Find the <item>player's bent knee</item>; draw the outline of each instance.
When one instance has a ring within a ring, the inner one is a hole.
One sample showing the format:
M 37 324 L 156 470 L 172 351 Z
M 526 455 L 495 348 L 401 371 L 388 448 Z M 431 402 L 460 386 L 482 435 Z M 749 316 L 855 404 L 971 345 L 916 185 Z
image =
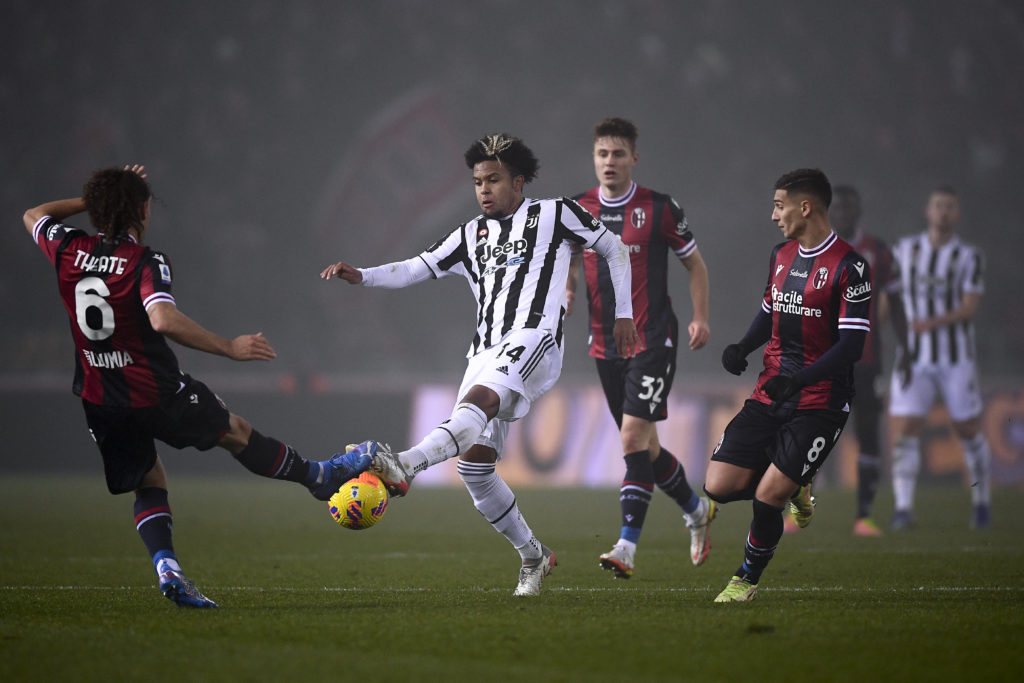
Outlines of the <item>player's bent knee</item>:
M 248 445 L 253 429 L 252 425 L 248 421 L 241 417 L 232 413 L 229 418 L 229 431 L 223 435 L 218 443 L 219 446 L 235 454 L 239 453 Z

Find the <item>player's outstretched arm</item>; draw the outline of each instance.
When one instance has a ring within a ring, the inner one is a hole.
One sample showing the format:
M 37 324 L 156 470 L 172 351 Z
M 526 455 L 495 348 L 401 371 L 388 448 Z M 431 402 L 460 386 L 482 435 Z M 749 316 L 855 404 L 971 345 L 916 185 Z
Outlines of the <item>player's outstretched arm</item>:
M 350 284 L 358 284 L 362 283 L 363 279 L 362 273 L 355 267 L 345 262 L 338 262 L 324 269 L 321 273 L 321 278 L 325 280 L 330 280 L 334 278 L 342 279 Z
M 204 328 L 179 310 L 174 304 L 167 302 L 158 302 L 146 309 L 153 329 L 184 346 L 208 353 L 224 356 L 236 361 L 263 360 L 273 360 L 277 355 L 262 333 L 241 335 L 230 340 Z

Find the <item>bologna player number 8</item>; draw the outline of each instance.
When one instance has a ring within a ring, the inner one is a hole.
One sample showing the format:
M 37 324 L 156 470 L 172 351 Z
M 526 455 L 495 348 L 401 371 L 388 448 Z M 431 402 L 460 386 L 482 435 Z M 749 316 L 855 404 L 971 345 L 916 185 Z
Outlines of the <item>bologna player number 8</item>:
M 76 315 L 78 325 L 84 336 L 91 341 L 97 341 L 109 338 L 114 333 L 115 319 L 113 309 L 104 297 L 110 296 L 110 291 L 103 279 L 96 277 L 88 277 L 79 281 L 75 288 Z M 100 312 L 100 328 L 90 326 L 88 320 L 88 309 L 96 309 Z
M 816 461 L 820 455 L 826 444 L 826 439 L 821 436 L 817 436 L 814 440 L 807 454 L 807 460 L 812 463 Z

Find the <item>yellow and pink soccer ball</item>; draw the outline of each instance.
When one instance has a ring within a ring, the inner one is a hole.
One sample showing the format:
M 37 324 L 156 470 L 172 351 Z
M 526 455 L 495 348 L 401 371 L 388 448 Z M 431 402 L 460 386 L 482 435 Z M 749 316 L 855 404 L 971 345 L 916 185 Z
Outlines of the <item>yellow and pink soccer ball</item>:
M 380 520 L 387 509 L 389 498 L 387 490 L 380 478 L 370 472 L 365 472 L 346 482 L 339 489 L 329 500 L 329 509 L 331 514 L 340 525 L 348 529 L 359 530 L 372 526 Z

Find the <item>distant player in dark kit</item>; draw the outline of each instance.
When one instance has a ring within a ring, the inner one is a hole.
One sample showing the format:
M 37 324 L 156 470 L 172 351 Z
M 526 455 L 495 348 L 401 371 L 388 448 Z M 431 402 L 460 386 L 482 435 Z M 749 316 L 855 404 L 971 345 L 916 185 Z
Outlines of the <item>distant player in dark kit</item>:
M 689 486 L 682 463 L 660 443 L 656 423 L 668 418 L 667 401 L 675 375 L 679 338 L 678 321 L 672 307 L 667 278 L 670 250 L 688 271 L 693 315 L 687 329 L 689 349 L 702 349 L 711 335 L 708 323 L 708 272 L 681 206 L 671 197 L 638 185 L 631 176 L 639 157 L 636 148 L 638 130 L 630 120 L 608 117 L 594 128 L 593 161 L 599 185 L 576 198 L 580 204 L 621 238 L 630 253 L 634 320 L 644 347 L 633 359 L 620 356 L 613 345 L 614 311 L 609 307 L 613 289 L 608 269 L 594 251 L 577 249 L 572 259 L 567 287 L 567 299 L 574 299 L 580 265 L 584 268 L 590 321 L 589 354 L 594 358 L 608 405 L 619 430 L 626 468 L 619 494 L 621 517 L 620 537 L 612 549 L 600 555 L 599 564 L 619 578 L 629 578 L 634 570 L 634 557 L 655 484 L 679 505 L 690 531 L 692 563 L 699 566 L 706 560 L 710 546 L 709 526 L 715 514 L 715 503 L 697 496 Z
M 885 413 L 884 396 L 878 385 L 882 370 L 881 353 L 881 327 L 888 317 L 888 299 L 886 292 L 894 275 L 892 253 L 884 241 L 858 227 L 862 211 L 860 194 L 855 187 L 841 184 L 833 189 L 833 200 L 830 210 L 830 220 L 837 234 L 849 243 L 868 263 L 871 269 L 873 297 L 870 320 L 871 331 L 866 338 L 863 355 L 854 367 L 854 378 L 857 391 L 853 404 L 854 426 L 859 447 L 857 462 L 857 491 L 856 514 L 853 529 L 854 536 L 879 537 L 882 533 L 870 514 L 877 491 L 881 474 L 882 453 L 881 442 L 881 420 Z
M 746 356 L 768 341 L 763 366 L 752 395 L 727 427 L 715 449 L 707 471 L 705 493 L 720 504 L 753 498 L 753 517 L 746 540 L 743 562 L 715 602 L 744 602 L 754 598 L 760 577 L 772 558 L 783 533 L 783 510 L 788 504 L 801 528 L 809 523 L 815 509 L 810 484 L 844 429 L 854 392 L 853 365 L 860 358 L 870 325 L 871 272 L 867 262 L 831 229 L 828 213 L 833 191 L 825 174 L 816 169 L 799 169 L 782 175 L 775 184 L 772 218 L 787 240 L 774 248 L 760 310 L 742 341 L 725 347 L 721 361 L 726 370 L 739 376 L 747 367 Z
M 217 607 L 183 573 L 174 552 L 166 473 L 155 447 L 156 438 L 178 449 L 190 446 L 204 451 L 217 445 L 229 451 L 242 465 L 258 475 L 301 483 L 319 500 L 327 500 L 346 480 L 368 468 L 371 458 L 354 453 L 340 453 L 325 462 L 307 461 L 292 448 L 255 430 L 245 419 L 229 412 L 221 400 L 204 384 L 182 372 L 165 337 L 195 349 L 240 361 L 273 359 L 277 355 L 261 333 L 242 335 L 230 340 L 206 330 L 179 310 L 172 293 L 172 267 L 167 255 L 142 245 L 150 221 L 152 196 L 142 165 L 96 171 L 85 185 L 81 197 L 48 202 L 24 212 L 24 225 L 55 269 L 76 348 L 73 392 L 81 398 L 88 426 L 102 456 L 107 486 L 113 495 L 135 491 L 134 515 L 136 528 L 152 558 L 162 593 L 180 607 Z M 86 210 L 99 234 L 91 235 L 61 221 Z

